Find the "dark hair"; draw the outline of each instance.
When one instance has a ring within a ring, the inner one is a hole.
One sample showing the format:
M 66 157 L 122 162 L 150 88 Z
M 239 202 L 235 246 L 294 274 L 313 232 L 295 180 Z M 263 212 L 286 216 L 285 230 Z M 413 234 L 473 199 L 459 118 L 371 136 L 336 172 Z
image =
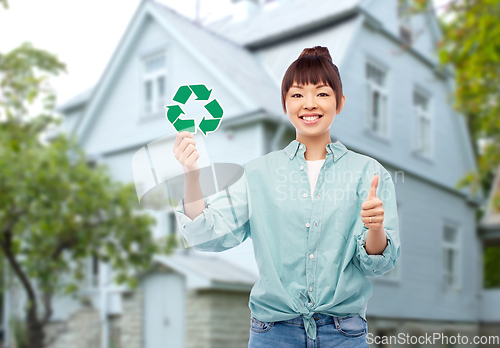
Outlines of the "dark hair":
M 303 85 L 311 83 L 315 85 L 321 82 L 329 86 L 334 90 L 337 104 L 337 110 L 340 105 L 343 94 L 341 80 L 339 71 L 336 65 L 332 61 L 328 48 L 320 46 L 316 46 L 312 48 L 305 48 L 300 55 L 289 67 L 285 73 L 282 81 L 281 92 L 281 96 L 283 109 L 286 113 L 285 101 L 286 95 L 291 87 L 295 82 Z

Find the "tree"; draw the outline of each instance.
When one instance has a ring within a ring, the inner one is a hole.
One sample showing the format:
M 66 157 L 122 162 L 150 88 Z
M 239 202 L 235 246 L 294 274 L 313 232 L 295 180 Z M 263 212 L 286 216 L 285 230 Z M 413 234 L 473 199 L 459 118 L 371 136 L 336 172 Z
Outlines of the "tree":
M 56 98 L 47 83 L 48 75 L 41 73 L 58 74 L 66 68 L 53 54 L 34 48 L 30 43 L 24 43 L 7 54 L 0 54 L 0 248 L 6 258 L 14 276 L 18 279 L 27 297 L 26 323 L 30 348 L 41 348 L 47 345 L 44 329 L 52 314 L 51 300 L 56 293 L 68 294 L 77 291 L 84 276 L 83 268 L 86 260 L 93 256 L 105 262 L 109 262 L 115 272 L 115 282 L 135 287 L 137 281 L 134 275 L 150 266 L 152 256 L 158 252 L 171 252 L 162 248 L 152 239 L 150 228 L 155 220 L 141 210 L 133 184 L 124 184 L 112 181 L 106 167 L 98 165 L 94 168 L 88 165 L 85 154 L 74 139 L 69 139 L 64 134 L 55 135 L 48 141 L 43 137 L 60 122 L 52 113 Z M 30 110 L 37 101 L 42 103 L 42 112 L 34 116 L 30 115 Z M 73 277 L 69 281 L 62 277 L 69 274 Z

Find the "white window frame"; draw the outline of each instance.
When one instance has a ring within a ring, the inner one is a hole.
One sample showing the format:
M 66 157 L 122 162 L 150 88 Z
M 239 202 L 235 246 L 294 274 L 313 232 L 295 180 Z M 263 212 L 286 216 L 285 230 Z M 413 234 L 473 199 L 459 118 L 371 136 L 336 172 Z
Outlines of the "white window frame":
M 388 69 L 371 59 L 367 59 L 365 63 L 365 70 L 364 70 L 367 88 L 367 99 L 366 126 L 368 133 L 379 136 L 383 139 L 389 139 L 389 102 Z M 374 121 L 373 106 L 373 93 L 378 92 L 381 101 L 379 111 L 380 118 L 379 119 L 380 124 L 378 125 L 377 130 L 374 130 L 372 126 Z M 369 66 L 381 72 L 384 76 L 382 85 L 372 80 L 368 79 L 367 72 Z
M 163 113 L 167 100 L 166 96 L 167 94 L 167 81 L 168 75 L 166 50 L 164 49 L 142 57 L 142 66 L 141 92 L 140 96 L 141 104 L 141 114 L 147 116 L 152 114 Z M 153 71 L 148 72 L 146 69 L 146 65 L 149 61 L 160 58 L 163 56 L 165 60 L 165 64 L 163 67 Z M 152 87 L 151 104 L 150 108 L 148 108 L 146 97 L 146 83 L 150 82 Z M 162 98 L 159 97 L 158 88 L 158 79 L 163 77 L 164 81 L 163 92 L 164 94 Z
M 430 94 L 418 87 L 414 87 L 412 94 L 412 104 L 414 112 L 414 127 L 413 146 L 414 152 L 422 156 L 430 159 L 433 157 L 434 145 L 433 138 L 434 130 L 432 114 L 432 106 Z M 427 110 L 424 110 L 421 106 L 416 104 L 416 94 L 427 101 Z M 427 122 L 427 135 L 424 134 L 424 128 L 421 126 Z
M 99 287 L 99 279 L 102 266 L 99 259 L 95 258 L 93 254 L 91 254 L 86 258 L 86 262 L 87 274 L 85 278 L 84 283 L 87 289 L 94 289 Z M 94 274 L 94 262 L 97 262 L 97 274 Z
M 461 289 L 462 279 L 461 254 L 462 256 L 461 247 L 462 243 L 461 242 L 462 236 L 461 230 L 458 224 L 447 221 L 444 221 L 441 228 L 442 248 L 441 268 L 442 272 L 442 282 L 444 290 L 453 290 L 457 291 Z M 452 283 L 447 283 L 450 276 L 448 271 L 445 267 L 445 263 L 447 252 L 450 249 L 454 251 L 456 256 L 453 261 L 453 268 L 456 274 L 451 275 Z M 454 229 L 456 233 L 456 237 L 454 242 L 452 242 L 445 240 L 445 229 L 446 227 Z

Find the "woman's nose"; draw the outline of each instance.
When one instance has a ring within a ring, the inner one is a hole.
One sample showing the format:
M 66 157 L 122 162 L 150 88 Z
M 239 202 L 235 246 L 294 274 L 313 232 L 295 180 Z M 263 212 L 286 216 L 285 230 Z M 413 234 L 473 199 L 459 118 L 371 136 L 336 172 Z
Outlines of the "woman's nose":
M 317 107 L 316 102 L 315 103 L 314 98 L 309 98 L 311 97 L 304 99 L 304 108 L 309 109 Z

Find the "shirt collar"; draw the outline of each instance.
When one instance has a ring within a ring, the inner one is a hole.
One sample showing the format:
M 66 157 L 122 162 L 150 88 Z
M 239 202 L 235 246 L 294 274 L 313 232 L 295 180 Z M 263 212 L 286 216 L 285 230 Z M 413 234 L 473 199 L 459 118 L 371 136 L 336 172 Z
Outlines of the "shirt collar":
M 304 158 L 304 153 L 306 150 L 306 145 L 294 139 L 286 146 L 283 150 L 290 160 L 294 159 L 297 153 L 300 153 Z M 330 142 L 330 143 L 326 145 L 327 155 L 329 154 L 333 156 L 334 162 L 338 161 L 346 152 L 347 154 L 347 148 L 338 140 L 334 143 Z

